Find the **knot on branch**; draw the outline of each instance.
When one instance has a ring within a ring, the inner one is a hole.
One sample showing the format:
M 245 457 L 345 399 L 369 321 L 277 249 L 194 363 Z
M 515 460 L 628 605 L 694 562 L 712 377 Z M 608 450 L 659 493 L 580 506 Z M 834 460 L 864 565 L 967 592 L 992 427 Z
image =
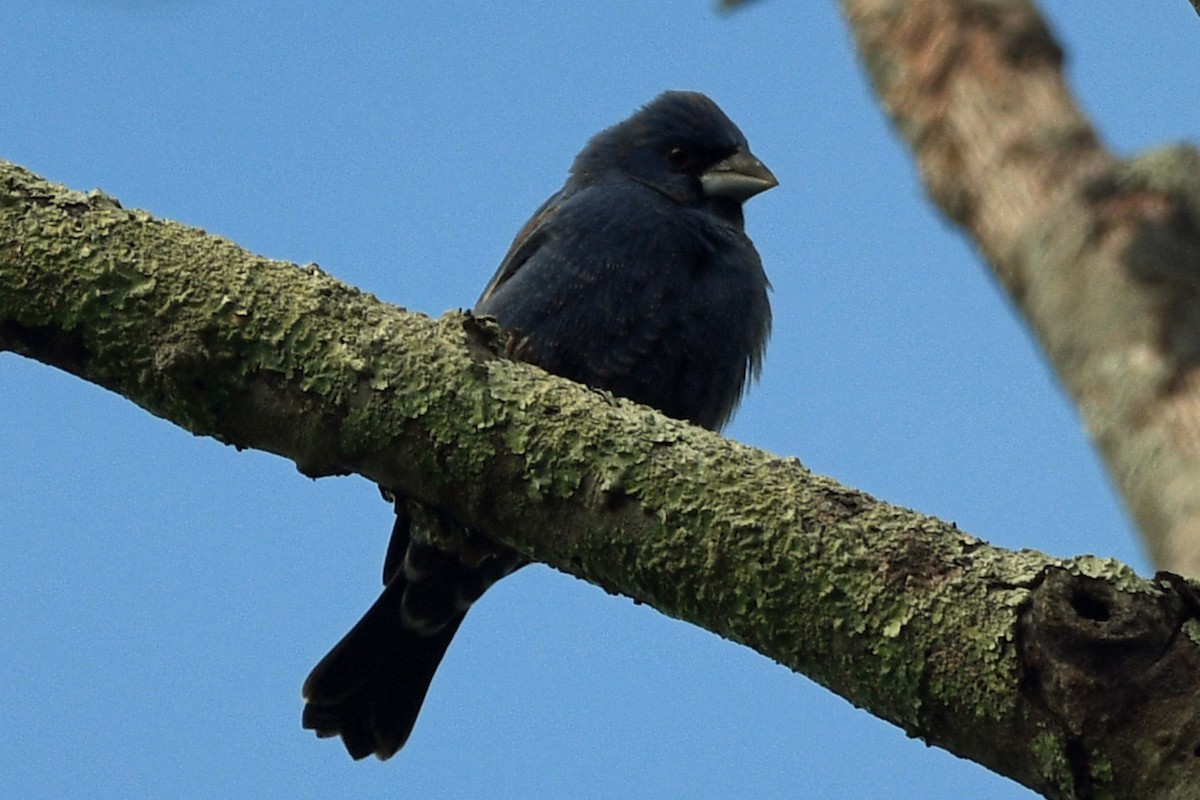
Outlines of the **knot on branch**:
M 1138 278 L 1149 281 L 1168 281 L 1185 285 L 1191 292 L 1200 287 L 1200 149 L 1182 144 L 1152 150 L 1120 165 L 1090 188 L 1091 199 L 1102 205 L 1104 223 L 1114 229 L 1127 220 L 1136 224 L 1136 231 L 1124 253 L 1130 268 Z
M 1187 769 L 1189 782 L 1200 780 L 1200 631 L 1193 606 L 1166 582 L 1160 581 L 1152 591 L 1116 576 L 1091 577 L 1067 566 L 1048 567 L 1020 620 L 1022 690 L 1058 723 L 1058 730 L 1052 732 L 1078 797 L 1093 796 L 1100 786 L 1142 787 L 1134 796 L 1155 797 L 1154 785 L 1171 785 L 1164 773 L 1145 774 L 1145 747 L 1156 749 L 1155 760 L 1167 771 Z

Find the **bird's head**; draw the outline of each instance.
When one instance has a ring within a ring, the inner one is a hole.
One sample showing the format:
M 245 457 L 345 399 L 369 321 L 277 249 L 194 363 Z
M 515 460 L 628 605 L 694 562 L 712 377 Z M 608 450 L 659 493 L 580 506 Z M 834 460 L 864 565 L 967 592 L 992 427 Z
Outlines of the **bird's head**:
M 719 212 L 733 213 L 740 219 L 740 206 L 747 199 L 778 184 L 776 178 L 750 151 L 745 136 L 711 99 L 697 92 L 667 91 L 627 119 L 597 134 L 577 157 L 572 168 L 572 179 L 584 183 L 598 182 L 620 174 L 650 187 L 683 205 L 712 207 Z

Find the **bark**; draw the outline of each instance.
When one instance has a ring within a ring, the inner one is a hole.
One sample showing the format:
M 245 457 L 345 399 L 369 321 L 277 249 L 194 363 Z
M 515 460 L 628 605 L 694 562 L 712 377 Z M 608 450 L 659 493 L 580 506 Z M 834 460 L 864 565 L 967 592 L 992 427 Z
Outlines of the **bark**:
M 1075 403 L 1157 566 L 1200 577 L 1200 238 L 1200 155 L 1190 147 L 1168 148 L 1125 163 L 1106 151 L 1072 99 L 1062 73 L 1063 53 L 1033 4 L 1025 0 L 840 0 L 883 108 L 914 154 L 928 193 L 941 210 L 969 235 L 1043 347 L 1050 364 Z
M 1065 560 L 993 548 L 944 522 L 889 505 L 779 458 L 502 358 L 505 341 L 494 325 L 458 311 L 436 320 L 387 306 L 319 271 L 254 256 L 225 240 L 121 206 L 101 193 L 74 193 L 0 161 L 0 346 L 102 385 L 196 434 L 279 454 L 313 476 L 352 472 L 433 505 L 546 563 L 753 648 L 925 740 L 983 764 L 1051 797 L 1184 797 L 1200 778 L 1200 629 L 1194 586 L 1165 574 L 1146 581 L 1115 561 L 1087 557 Z

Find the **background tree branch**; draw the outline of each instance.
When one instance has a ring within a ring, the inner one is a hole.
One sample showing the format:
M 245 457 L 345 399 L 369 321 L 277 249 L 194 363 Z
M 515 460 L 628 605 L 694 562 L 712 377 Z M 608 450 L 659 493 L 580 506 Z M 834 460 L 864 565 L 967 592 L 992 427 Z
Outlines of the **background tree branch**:
M 969 235 L 1042 345 L 1061 382 L 1072 397 L 1157 565 L 1165 569 L 1200 576 L 1200 375 L 1196 372 L 1200 341 L 1200 159 L 1194 149 L 1179 146 L 1124 163 L 1106 151 L 1073 100 L 1062 75 L 1063 51 L 1029 0 L 1002 1 L 918 0 L 899 4 L 882 0 L 841 0 L 842 7 L 884 109 L 914 153 L 927 190 L 937 206 Z
M 978 761 L 1050 797 L 1167 796 L 1198 779 L 1200 662 L 1193 590 L 1179 580 L 1145 581 L 1115 562 L 1086 557 L 1067 561 L 991 547 L 945 523 L 871 498 L 787 461 L 498 357 L 496 329 L 459 312 L 434 320 L 384 305 L 320 272 L 253 256 L 224 239 L 128 210 L 100 193 L 84 195 L 53 186 L 10 164 L 0 168 L 0 345 L 99 384 L 196 433 L 286 456 L 310 476 L 353 471 L 452 514 L 544 562 L 750 646 L 927 741 Z

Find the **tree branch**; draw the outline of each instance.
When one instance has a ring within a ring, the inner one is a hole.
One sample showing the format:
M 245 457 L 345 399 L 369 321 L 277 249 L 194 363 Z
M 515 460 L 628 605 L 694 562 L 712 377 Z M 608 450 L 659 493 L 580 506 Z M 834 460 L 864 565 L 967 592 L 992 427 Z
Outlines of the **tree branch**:
M 1067 560 L 993 548 L 948 524 L 871 498 L 781 459 L 497 356 L 502 344 L 495 326 L 460 312 L 434 320 L 382 304 L 319 271 L 257 257 L 216 236 L 125 209 L 99 192 L 81 196 L 0 161 L 0 347 L 51 364 L 118 393 L 194 433 L 283 455 L 309 476 L 353 472 L 433 505 L 546 563 L 732 639 L 810 677 L 913 735 L 990 767 L 1052 797 L 1133 796 L 1156 799 L 1200 779 L 1199 634 L 1193 588 L 1180 580 L 1143 580 L 1118 563 L 1089 557 Z
M 1062 75 L 1062 51 L 1029 0 L 840 0 L 882 104 L 915 155 L 928 192 L 943 212 L 971 237 L 1041 343 L 1060 380 L 1074 400 L 1156 563 L 1163 568 L 1200 577 L 1200 273 L 1200 157 L 1190 147 L 1165 150 L 1125 164 L 1107 153 L 1074 103 Z

